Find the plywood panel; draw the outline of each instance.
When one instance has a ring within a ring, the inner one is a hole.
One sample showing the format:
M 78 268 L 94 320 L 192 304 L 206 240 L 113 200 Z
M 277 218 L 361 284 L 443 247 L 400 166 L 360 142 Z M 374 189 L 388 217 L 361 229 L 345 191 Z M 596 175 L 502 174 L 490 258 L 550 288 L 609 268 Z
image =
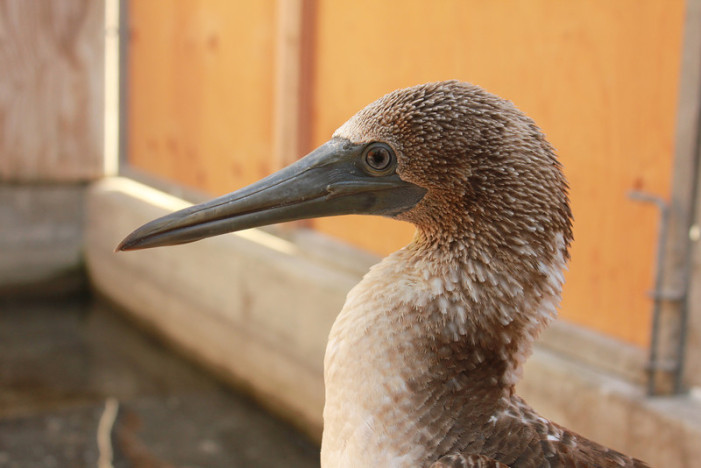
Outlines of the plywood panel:
M 310 120 L 297 128 L 311 127 L 313 145 L 320 144 L 355 111 L 390 90 L 426 81 L 456 78 L 480 84 L 490 91 L 512 100 L 538 122 L 560 152 L 572 189 L 576 241 L 561 314 L 567 319 L 639 345 L 647 344 L 650 303 L 645 294 L 652 284 L 657 215 L 653 208 L 629 201 L 626 193 L 633 188 L 667 196 L 669 189 L 684 1 L 562 1 L 548 0 L 497 2 L 450 0 L 429 3 L 418 0 L 370 1 L 316 0 L 314 49 L 301 51 L 313 62 Z M 129 131 L 129 161 L 137 167 L 219 195 L 268 174 L 274 167 L 273 97 L 274 93 L 275 2 L 182 1 L 155 0 L 131 3 Z M 375 218 L 342 217 L 314 221 L 314 227 L 382 255 L 409 242 L 413 231 L 410 225 Z
M 566 2 L 551 0 L 496 2 L 453 0 L 426 2 L 419 0 L 372 1 L 319 0 L 314 109 L 314 142 L 321 143 L 355 111 L 390 90 L 423 82 L 455 78 L 476 83 L 514 102 L 538 122 L 558 150 L 570 182 L 575 222 L 575 240 L 563 304 L 562 317 L 641 346 L 648 342 L 650 302 L 645 294 L 652 284 L 657 215 L 655 209 L 629 201 L 627 191 L 635 189 L 668 196 L 671 170 L 684 0 L 658 1 L 623 0 L 612 2 L 606 0 Z M 382 254 L 409 242 L 412 230 L 405 225 L 367 218 L 349 218 L 315 220 L 316 228 Z
M 128 145 L 129 163 L 138 168 L 216 194 L 224 193 L 249 183 L 269 173 L 272 168 L 273 141 L 272 120 L 275 8 L 275 1 L 233 2 L 225 0 L 190 0 L 186 1 L 150 0 L 130 2 L 129 73 L 129 112 Z
M 103 115 L 104 5 L 102 1 L 82 0 L 42 1 L 0 0 L 0 181 L 77 181 L 93 179 L 102 175 Z

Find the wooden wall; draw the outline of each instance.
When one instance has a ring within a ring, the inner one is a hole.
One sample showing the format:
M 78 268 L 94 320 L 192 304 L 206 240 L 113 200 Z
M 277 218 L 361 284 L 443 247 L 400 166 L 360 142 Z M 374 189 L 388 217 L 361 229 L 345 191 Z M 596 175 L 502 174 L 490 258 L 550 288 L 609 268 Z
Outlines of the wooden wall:
M 273 78 L 275 31 L 275 2 L 271 0 L 248 2 L 233 2 L 226 0 L 195 0 L 191 1 L 150 0 L 130 2 L 128 130 L 128 163 L 158 175 L 215 193 L 221 193 L 254 181 L 272 170 L 271 161 L 273 146 Z
M 23 182 L 70 182 L 94 179 L 103 174 L 103 145 L 104 17 L 104 2 L 89 0 L 36 1 L 14 0 L 0 0 L 0 181 Z
M 684 10 L 684 0 L 557 1 L 551 0 L 488 2 L 477 0 L 444 0 L 440 1 L 296 0 L 291 3 L 300 10 L 298 35 L 291 34 L 281 12 L 289 15 L 290 4 L 283 0 L 258 2 L 133 0 L 130 4 L 129 164 L 218 195 L 263 177 L 278 165 L 274 147 L 285 119 L 279 118 L 285 96 L 279 89 L 296 89 L 301 100 L 289 115 L 298 116 L 298 147 L 306 151 L 326 140 L 336 128 L 361 107 L 393 89 L 428 81 L 456 78 L 475 83 L 512 101 L 537 121 L 558 150 L 570 182 L 575 222 L 575 238 L 561 316 L 565 319 L 644 347 L 649 337 L 651 304 L 646 295 L 652 285 L 657 216 L 654 208 L 632 202 L 626 194 L 633 189 L 669 196 Z M 408 243 L 414 230 L 410 226 L 379 218 L 347 217 L 313 220 L 314 228 L 382 255 Z M 296 76 L 280 73 L 287 49 L 301 62 Z M 298 87 L 283 87 L 291 80 L 301 80 Z

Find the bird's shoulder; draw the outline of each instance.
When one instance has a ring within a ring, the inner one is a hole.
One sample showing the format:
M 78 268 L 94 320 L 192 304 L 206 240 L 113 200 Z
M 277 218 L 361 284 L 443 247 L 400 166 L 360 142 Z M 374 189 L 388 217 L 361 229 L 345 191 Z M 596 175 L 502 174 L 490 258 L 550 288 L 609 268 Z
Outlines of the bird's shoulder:
M 556 467 L 643 468 L 648 466 L 643 462 L 603 446 L 540 416 L 521 399 L 514 394 L 509 400 L 508 406 L 501 411 L 499 416 L 490 418 L 489 423 L 479 431 L 483 435 L 461 450 L 448 453 L 437 460 L 431 467 L 539 467 L 543 466 Z
M 429 466 L 432 468 L 508 468 L 508 466 L 490 457 L 483 455 L 457 453 L 454 453 L 444 456 Z

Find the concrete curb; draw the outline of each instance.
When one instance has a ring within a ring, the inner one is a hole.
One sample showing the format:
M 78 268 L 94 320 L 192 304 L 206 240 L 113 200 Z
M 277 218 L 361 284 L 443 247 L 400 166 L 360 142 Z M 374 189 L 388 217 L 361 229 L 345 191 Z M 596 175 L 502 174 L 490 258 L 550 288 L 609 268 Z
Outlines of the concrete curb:
M 80 289 L 82 281 L 83 210 L 86 184 L 70 183 L 0 183 L 0 292 L 12 293 L 22 289 L 28 289 L 28 285 L 55 283 L 59 279 L 66 289 Z

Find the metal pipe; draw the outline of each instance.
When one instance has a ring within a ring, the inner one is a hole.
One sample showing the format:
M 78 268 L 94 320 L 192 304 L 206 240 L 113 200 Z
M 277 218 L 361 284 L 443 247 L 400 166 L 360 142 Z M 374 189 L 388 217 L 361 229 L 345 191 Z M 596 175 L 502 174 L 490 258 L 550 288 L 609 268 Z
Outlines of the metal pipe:
M 661 308 L 662 301 L 666 295 L 662 293 L 663 271 L 665 256 L 665 246 L 667 241 L 669 212 L 669 205 L 665 200 L 658 196 L 644 192 L 638 191 L 631 191 L 628 195 L 632 199 L 640 202 L 654 204 L 659 209 L 660 215 L 658 226 L 658 239 L 656 251 L 656 262 L 654 284 L 654 288 L 651 295 L 653 299 L 653 311 L 649 353 L 647 371 L 648 375 L 647 390 L 647 395 L 654 395 L 656 387 L 656 374 L 659 367 L 658 356 Z

